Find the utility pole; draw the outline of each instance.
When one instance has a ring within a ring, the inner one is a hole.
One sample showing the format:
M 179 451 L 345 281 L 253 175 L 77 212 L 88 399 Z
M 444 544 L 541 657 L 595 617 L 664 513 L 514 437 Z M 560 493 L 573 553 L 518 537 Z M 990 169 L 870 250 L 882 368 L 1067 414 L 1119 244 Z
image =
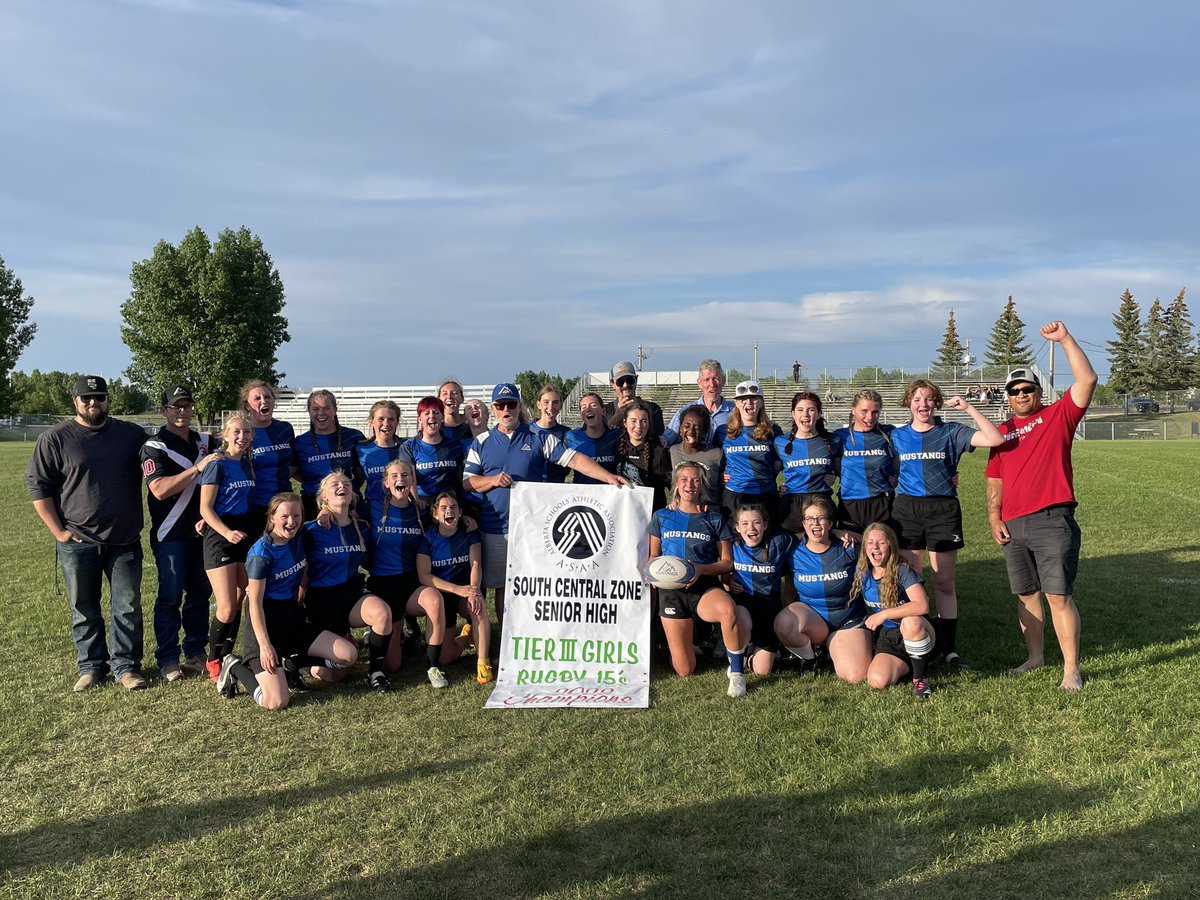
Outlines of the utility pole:
M 754 345 L 754 347 L 753 379 L 758 382 L 758 354 L 759 346 L 757 341 Z
M 642 344 L 639 344 L 637 348 L 637 369 L 639 373 L 642 371 L 645 358 L 644 348 Z

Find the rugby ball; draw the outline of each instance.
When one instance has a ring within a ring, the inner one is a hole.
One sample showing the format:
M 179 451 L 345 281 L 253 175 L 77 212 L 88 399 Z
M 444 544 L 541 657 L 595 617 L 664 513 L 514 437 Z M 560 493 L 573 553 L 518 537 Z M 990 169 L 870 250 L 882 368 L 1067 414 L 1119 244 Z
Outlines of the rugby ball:
M 668 590 L 680 589 L 692 581 L 696 574 L 693 564 L 686 560 L 675 556 L 659 556 L 649 561 L 643 571 L 644 580 L 653 587 Z

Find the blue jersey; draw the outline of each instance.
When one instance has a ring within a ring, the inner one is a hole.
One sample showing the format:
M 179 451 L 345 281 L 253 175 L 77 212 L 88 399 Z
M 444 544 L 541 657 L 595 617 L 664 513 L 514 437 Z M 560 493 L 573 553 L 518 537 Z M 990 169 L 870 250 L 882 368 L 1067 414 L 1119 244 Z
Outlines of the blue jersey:
M 323 435 L 310 431 L 295 438 L 293 442 L 293 460 L 298 470 L 302 494 L 315 495 L 321 480 L 330 473 L 336 471 L 352 477 L 354 465 L 354 447 L 364 439 L 362 433 L 354 429 L 342 428 L 330 434 Z
M 923 578 L 906 564 L 901 563 L 897 572 L 898 595 L 898 605 L 907 602 L 906 591 L 914 585 L 923 583 Z M 873 612 L 880 612 L 884 610 L 879 593 L 879 582 L 868 573 L 862 586 L 862 597 L 867 607 Z M 899 628 L 899 620 L 887 619 L 882 626 L 889 628 Z
M 828 441 L 820 435 L 810 438 L 796 436 L 793 440 L 784 434 L 775 438 L 775 449 L 783 465 L 784 482 L 788 493 L 793 495 L 812 494 L 832 494 L 832 489 L 827 476 L 834 476 L 841 445 L 832 434 Z M 788 448 L 789 440 L 792 446 L 789 453 Z
M 472 438 L 469 424 L 465 420 L 455 425 L 443 424 L 442 433 L 444 439 L 459 443 L 463 445 L 465 455 L 465 447 L 468 446 Z
M 564 483 L 570 469 L 553 463 L 548 463 L 546 469 L 546 482 L 551 483 Z M 544 432 L 552 434 L 561 442 L 565 442 L 569 429 L 561 423 L 557 423 L 549 428 L 544 428 L 535 422 L 530 424 L 531 431 L 538 432 Z
M 840 628 L 848 621 L 865 616 L 865 605 L 860 597 L 851 602 L 850 595 L 857 558 L 855 550 L 846 548 L 839 544 L 832 545 L 822 553 L 815 553 L 804 544 L 798 544 L 792 555 L 793 580 L 799 600 L 819 614 L 832 629 Z
M 876 430 L 864 432 L 847 427 L 838 430 L 835 434 L 840 446 L 841 456 L 838 493 L 841 500 L 859 500 L 893 494 L 892 480 L 896 473 L 895 452 L 889 438 L 895 427 L 888 425 L 879 425 Z
M 791 534 L 781 532 L 770 535 L 759 547 L 749 547 L 740 539 L 733 541 L 732 550 L 734 568 L 732 578 L 733 582 L 740 586 L 745 595 L 778 599 L 781 595 L 782 582 L 788 570 L 797 539 Z
M 898 427 L 893 430 L 891 438 L 899 463 L 897 493 L 912 497 L 950 497 L 957 495 L 952 479 L 957 472 L 959 461 L 963 453 L 973 451 L 971 441 L 975 433 L 973 429 L 961 423 L 943 422 L 924 432 L 915 431 L 911 424 Z
M 615 428 L 608 428 L 600 438 L 590 438 L 582 427 L 568 432 L 564 442 L 567 447 L 590 457 L 608 471 L 614 472 L 616 465 L 616 446 L 620 437 L 621 431 Z M 577 484 L 595 484 L 599 482 L 576 471 L 573 482 Z
M 328 528 L 321 527 L 315 520 L 304 524 L 301 531 L 308 562 L 308 586 L 313 587 L 331 587 L 345 584 L 360 575 L 359 570 L 367 554 L 369 523 L 359 522 L 357 529 L 353 522 L 343 526 L 334 523 Z
M 430 558 L 432 575 L 459 586 L 469 585 L 471 572 L 470 559 L 471 547 L 479 545 L 481 541 L 478 531 L 469 532 L 461 524 L 456 532 L 448 537 L 442 535 L 436 526 L 426 531 L 420 552 Z
M 699 513 L 691 513 L 665 508 L 654 512 L 647 530 L 648 534 L 659 538 L 661 546 L 661 555 L 679 557 L 695 563 L 710 564 L 718 562 L 721 556 L 720 541 L 731 540 L 732 534 L 727 521 L 718 509 L 713 509 Z
M 293 427 L 288 421 L 272 420 L 266 428 L 256 427 L 251 450 L 255 476 L 254 505 L 266 507 L 275 494 L 292 490 L 290 471 L 293 458 L 293 445 L 295 434 Z
M 256 542 L 248 552 L 246 563 L 247 574 L 250 579 L 266 581 L 264 600 L 296 602 L 306 565 L 306 559 L 301 538 L 298 534 L 286 544 L 277 544 L 269 537 L 265 535 Z
M 368 568 L 371 575 L 397 575 L 416 571 L 415 560 L 424 539 L 424 530 L 416 504 L 410 503 L 405 508 L 382 502 L 371 505 L 371 543 Z
M 382 484 L 387 464 L 400 457 L 400 444 L 389 447 L 381 447 L 371 440 L 366 440 L 355 446 L 357 466 L 364 480 L 363 496 L 369 510 L 379 504 L 384 495 Z
M 420 497 L 431 500 L 444 490 L 459 495 L 462 490 L 461 472 L 465 454 L 460 442 L 443 438 L 438 444 L 430 444 L 418 436 L 406 440 L 401 447 L 401 458 L 407 458 L 413 463 L 417 476 L 417 492 Z
M 772 442 L 779 433 L 778 426 L 773 426 L 772 438 L 761 442 L 753 436 L 753 426 L 744 426 L 738 434 L 732 437 L 726 436 L 722 446 L 725 462 L 725 470 L 728 480 L 725 485 L 728 490 L 740 493 L 763 494 L 776 493 L 776 480 L 779 458 Z
M 464 471 L 466 476 L 491 476 L 504 472 L 510 475 L 514 483 L 524 481 L 543 482 L 547 461 L 567 465 L 576 453 L 547 432 L 533 433 L 527 424 L 521 424 L 510 436 L 497 427 L 475 438 L 468 453 Z M 492 534 L 507 533 L 510 496 L 510 488 L 497 487 L 483 493 L 480 529 Z
M 248 512 L 254 495 L 255 485 L 255 477 L 248 456 L 244 453 L 238 460 L 224 455 L 206 466 L 200 475 L 200 483 L 217 485 L 218 489 L 214 502 L 214 511 L 219 518 L 228 515 L 242 515 Z

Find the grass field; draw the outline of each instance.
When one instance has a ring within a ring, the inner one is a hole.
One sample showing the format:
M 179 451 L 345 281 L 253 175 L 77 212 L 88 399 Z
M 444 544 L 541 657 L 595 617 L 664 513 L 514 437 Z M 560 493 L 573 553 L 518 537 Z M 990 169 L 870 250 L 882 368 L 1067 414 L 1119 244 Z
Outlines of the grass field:
M 983 510 L 982 453 L 970 456 L 961 475 L 969 547 L 960 555 L 961 650 L 978 671 L 961 677 L 934 670 L 934 700 L 916 704 L 905 686 L 881 693 L 833 680 L 759 679 L 741 702 L 724 697 L 724 671 L 715 666 L 686 681 L 656 668 L 651 710 L 482 710 L 485 694 L 466 665 L 450 669 L 451 688 L 435 693 L 411 665 L 392 696 L 371 695 L 361 684 L 313 691 L 285 713 L 264 714 L 244 697 L 224 702 L 199 678 L 165 686 L 148 666 L 153 688 L 134 695 L 112 685 L 78 696 L 68 692 L 75 676 L 66 599 L 54 591 L 51 542 L 26 499 L 21 475 L 31 444 L 0 444 L 3 549 L 0 696 L 0 895 L 27 897 L 604 897 L 636 895 L 678 897 L 1200 897 L 1200 539 L 1198 535 L 1200 442 L 1082 443 L 1074 452 L 1085 552 L 1076 592 L 1083 618 L 1084 692 L 1062 693 L 1054 665 L 1017 681 L 1001 674 L 1024 656 L 998 550 L 989 539 Z M 147 618 L 155 592 L 152 566 L 143 583 Z

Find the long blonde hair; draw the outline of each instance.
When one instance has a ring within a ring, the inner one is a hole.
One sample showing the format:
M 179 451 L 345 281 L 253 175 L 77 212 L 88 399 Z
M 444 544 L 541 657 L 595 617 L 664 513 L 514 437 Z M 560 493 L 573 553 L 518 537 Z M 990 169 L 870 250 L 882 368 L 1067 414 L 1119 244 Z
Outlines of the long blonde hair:
M 895 532 L 886 524 L 879 522 L 872 522 L 862 532 L 862 545 L 858 559 L 851 591 L 851 600 L 863 597 L 863 586 L 867 578 L 871 578 L 872 565 L 866 551 L 866 540 L 871 531 L 877 531 L 884 535 L 889 547 L 889 555 L 884 567 L 884 574 L 878 582 L 878 594 L 883 608 L 890 609 L 899 605 L 899 587 L 898 576 L 901 563 L 898 541 Z
M 342 479 L 351 487 L 350 498 L 349 515 L 358 537 L 359 545 L 365 545 L 356 508 L 356 498 L 353 492 L 351 479 L 345 473 L 334 471 L 322 477 L 317 489 L 316 498 L 319 510 L 328 510 L 327 491 L 332 482 L 337 479 Z M 339 525 L 339 536 L 344 547 L 345 543 L 341 536 L 341 529 Z
M 394 459 L 387 463 L 384 470 L 383 481 L 387 482 L 393 470 L 404 468 L 408 469 L 413 475 L 414 479 L 416 475 L 415 465 L 407 460 L 401 459 Z M 392 496 L 389 488 L 386 492 L 384 498 L 384 502 L 380 525 L 380 532 L 381 534 L 387 522 L 389 511 L 392 505 Z M 410 500 L 410 506 L 414 504 Z

